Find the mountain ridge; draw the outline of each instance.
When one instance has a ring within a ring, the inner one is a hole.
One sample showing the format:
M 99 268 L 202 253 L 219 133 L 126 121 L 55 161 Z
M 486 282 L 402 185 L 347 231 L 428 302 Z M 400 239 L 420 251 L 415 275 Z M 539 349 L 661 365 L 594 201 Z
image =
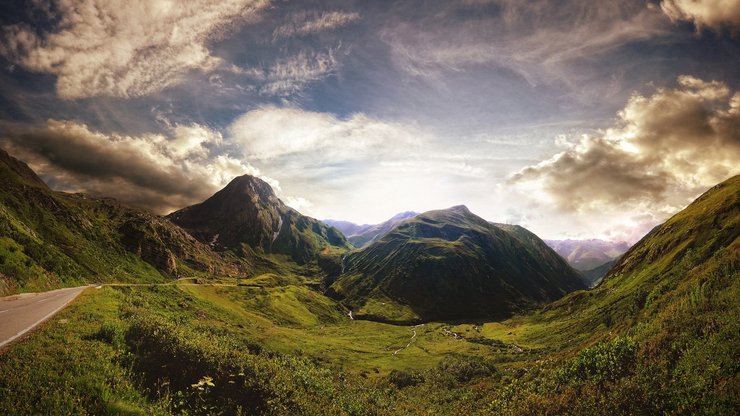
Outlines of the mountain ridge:
M 358 248 L 362 248 L 380 239 L 400 223 L 407 219 L 415 217 L 419 213 L 412 211 L 405 211 L 397 214 L 385 221 L 377 224 L 364 224 L 360 225 L 348 221 L 325 219 L 323 222 L 339 229 L 347 238 L 352 245 Z
M 463 204 L 443 210 L 428 211 L 402 223 L 376 242 L 347 256 L 345 271 L 330 287 L 330 294 L 339 298 L 353 309 L 356 317 L 393 322 L 417 322 L 435 319 L 450 319 L 501 316 L 557 298 L 571 291 L 585 287 L 576 272 L 543 243 L 536 250 L 528 246 L 538 239 L 523 244 L 521 236 L 517 237 L 474 214 Z

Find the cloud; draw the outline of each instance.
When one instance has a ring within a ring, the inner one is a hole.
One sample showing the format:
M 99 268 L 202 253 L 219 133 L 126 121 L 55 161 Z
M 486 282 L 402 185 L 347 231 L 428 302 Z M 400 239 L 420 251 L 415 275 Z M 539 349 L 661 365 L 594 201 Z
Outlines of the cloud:
M 223 186 L 236 176 L 246 174 L 259 175 L 259 171 L 243 161 L 214 151 L 222 145 L 223 139 L 220 133 L 197 124 L 172 126 L 166 134 L 147 134 L 136 136 L 109 134 L 93 131 L 86 125 L 71 121 L 49 120 L 43 128 L 13 128 L 2 140 L 3 146 L 16 156 L 26 161 L 55 188 L 75 192 L 85 192 L 116 198 L 131 205 L 163 213 L 201 201 Z
M 574 143 L 569 144 L 566 150 L 536 165 L 528 167 L 513 175 L 511 182 L 561 210 L 584 213 L 623 211 L 628 210 L 672 213 L 681 208 L 707 188 L 737 173 L 740 163 L 740 93 L 732 94 L 726 85 L 716 81 L 708 82 L 689 76 L 680 76 L 677 89 L 659 89 L 650 96 L 634 95 L 620 113 L 617 125 L 606 130 L 600 136 L 584 136 Z
M 423 135 L 416 127 L 376 120 L 363 114 L 356 114 L 343 120 L 331 114 L 308 111 L 295 108 L 284 108 L 268 106 L 247 113 L 236 119 L 230 128 L 230 136 L 242 145 L 247 156 L 259 160 L 268 160 L 291 155 L 310 154 L 316 162 L 320 160 L 335 163 L 348 160 L 364 159 L 386 153 L 391 149 L 401 151 L 420 142 Z
M 262 83 L 259 92 L 263 95 L 287 97 L 300 92 L 310 83 L 323 79 L 336 71 L 338 64 L 334 50 L 314 53 L 303 51 L 294 56 L 279 60 L 266 69 L 252 68 L 247 73 L 254 79 Z
M 24 24 L 11 25 L 3 28 L 0 53 L 14 62 L 32 71 L 57 75 L 56 92 L 62 97 L 72 99 L 96 96 L 126 97 L 147 95 L 177 83 L 191 70 L 211 72 L 223 63 L 209 52 L 208 43 L 225 35 L 233 27 L 254 18 L 270 3 L 266 0 L 230 0 L 214 2 L 208 0 L 143 2 L 133 2 L 125 0 L 95 0 L 69 1 L 57 0 L 53 9 L 59 13 L 50 20 L 57 22 L 52 30 L 38 33 L 37 29 Z
M 387 218 L 402 210 L 426 210 L 470 202 L 470 195 L 486 195 L 492 185 L 481 179 L 489 177 L 488 165 L 500 165 L 500 160 L 476 159 L 481 153 L 480 147 L 470 155 L 459 153 L 457 149 L 420 125 L 410 122 L 380 120 L 359 112 L 343 118 L 329 113 L 308 111 L 296 108 L 270 106 L 249 111 L 237 119 L 228 130 L 227 139 L 241 147 L 245 157 L 268 176 L 278 178 L 283 189 L 281 197 L 291 206 L 298 207 L 306 214 L 321 218 L 331 216 L 352 220 L 370 222 Z M 299 198 L 311 200 L 309 204 Z
M 347 25 L 360 19 L 360 14 L 356 12 L 347 12 L 335 11 L 319 13 L 314 11 L 302 11 L 292 14 L 289 18 L 290 22 L 276 28 L 273 32 L 273 39 L 287 38 L 295 36 L 303 36 L 324 31 L 331 30 Z
M 422 21 L 394 23 L 380 32 L 380 36 L 389 46 L 394 64 L 410 75 L 437 79 L 445 71 L 462 71 L 475 65 L 494 65 L 514 71 L 523 77 L 532 85 L 551 82 L 555 80 L 576 83 L 572 79 L 578 71 L 569 70 L 578 62 L 589 60 L 614 48 L 629 42 L 653 37 L 666 32 L 665 17 L 660 13 L 645 6 L 643 1 L 595 2 L 588 0 L 570 0 L 565 2 L 500 0 L 496 1 L 474 1 L 449 3 L 448 9 Z M 476 13 L 477 7 L 489 7 L 495 5 L 499 13 Z M 477 16 L 460 22 L 460 14 Z
M 660 5 L 662 10 L 673 20 L 682 20 L 691 21 L 700 29 L 706 27 L 719 32 L 723 31 L 726 28 L 733 32 L 737 32 L 740 28 L 740 2 L 733 0 L 663 0 Z

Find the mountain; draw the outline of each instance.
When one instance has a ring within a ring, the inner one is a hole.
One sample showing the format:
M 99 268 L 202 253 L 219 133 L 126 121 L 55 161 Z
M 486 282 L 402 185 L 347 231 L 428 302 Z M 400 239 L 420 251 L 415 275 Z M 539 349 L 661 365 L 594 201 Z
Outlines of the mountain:
M 603 325 L 610 331 L 627 329 L 640 323 L 644 324 L 657 320 L 680 326 L 697 320 L 700 315 L 715 311 L 722 314 L 739 307 L 737 296 L 740 291 L 740 191 L 740 176 L 736 176 L 710 189 L 684 209 L 651 231 L 615 262 L 598 286 L 589 291 L 572 294 L 549 305 L 541 312 L 542 320 L 553 322 L 568 322 L 567 328 L 559 328 L 574 339 L 595 332 Z M 680 318 L 683 313 L 690 318 Z
M 580 271 L 585 271 L 593 269 L 606 263 L 614 260 L 624 253 L 629 249 L 630 245 L 621 241 L 609 241 L 597 239 L 577 240 L 568 239 L 566 240 L 544 240 L 551 247 L 560 255 L 567 260 L 572 267 Z
M 541 304 L 558 298 L 572 291 L 585 287 L 578 275 L 567 263 L 533 234 L 520 227 L 509 227 L 494 225 L 473 214 L 463 205 L 444 210 L 430 211 L 403 222 L 378 241 L 359 251 L 349 254 L 343 261 L 344 272 L 331 284 L 328 293 L 341 299 L 353 312 L 356 317 L 393 322 L 408 322 L 506 316 L 517 310 Z
M 183 230 L 161 217 L 127 207 L 112 199 L 101 199 L 82 194 L 71 194 L 53 191 L 24 163 L 0 149 L 0 295 L 24 290 L 41 290 L 89 282 L 122 281 L 160 281 L 177 276 L 233 272 L 236 268 L 206 246 L 200 243 Z
M 319 253 L 328 248 L 346 249 L 350 247 L 341 232 L 312 218 L 304 216 L 295 210 L 285 205 L 275 194 L 269 184 L 258 178 L 248 175 L 244 175 L 234 179 L 224 188 L 203 202 L 174 212 L 166 216 L 169 220 L 185 229 L 198 240 L 209 245 L 218 251 L 230 250 L 242 254 L 247 250 L 254 250 L 260 253 L 273 253 L 286 255 L 299 264 L 305 264 L 315 259 Z
M 324 222 L 339 229 L 347 238 L 352 245 L 358 248 L 366 247 L 367 246 L 383 237 L 404 220 L 415 217 L 419 214 L 411 211 L 408 211 L 397 214 L 388 220 L 382 223 L 372 225 L 368 224 L 360 225 L 346 221 L 328 220 L 324 220 Z

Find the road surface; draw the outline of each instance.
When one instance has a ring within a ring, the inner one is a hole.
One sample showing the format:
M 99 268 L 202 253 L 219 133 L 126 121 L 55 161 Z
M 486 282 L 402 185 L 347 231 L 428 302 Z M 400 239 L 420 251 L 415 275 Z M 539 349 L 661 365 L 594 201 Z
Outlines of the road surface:
M 52 316 L 63 308 L 89 286 L 61 289 L 43 293 L 23 295 L 4 299 L 0 299 L 0 348 L 18 338 L 45 320 Z

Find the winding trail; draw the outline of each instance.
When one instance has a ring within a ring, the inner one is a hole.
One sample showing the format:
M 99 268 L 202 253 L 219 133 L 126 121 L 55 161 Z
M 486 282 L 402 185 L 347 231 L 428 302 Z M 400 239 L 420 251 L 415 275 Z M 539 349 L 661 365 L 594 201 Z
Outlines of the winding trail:
M 394 351 L 392 355 L 396 355 L 400 352 L 410 347 L 410 346 L 417 335 L 417 328 L 418 328 L 425 325 L 424 324 L 420 324 L 413 327 L 412 328 L 413 335 L 407 344 L 407 345 Z

